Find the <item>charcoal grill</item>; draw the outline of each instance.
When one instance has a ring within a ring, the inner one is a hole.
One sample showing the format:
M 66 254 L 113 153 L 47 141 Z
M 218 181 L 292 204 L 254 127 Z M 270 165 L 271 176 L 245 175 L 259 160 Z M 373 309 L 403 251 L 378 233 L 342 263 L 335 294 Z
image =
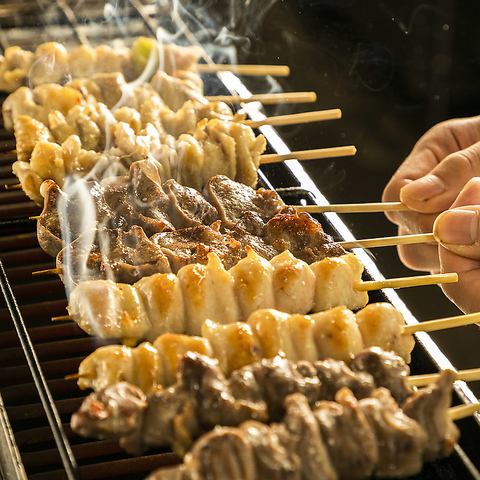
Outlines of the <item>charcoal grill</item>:
M 0 192 L 0 281 L 4 297 L 0 302 L 0 478 L 48 480 L 62 479 L 143 478 L 155 468 L 175 464 L 180 460 L 170 451 L 158 451 L 136 458 L 127 457 L 115 442 L 85 440 L 72 433 L 69 427 L 70 414 L 77 409 L 85 395 L 74 382 L 65 380 L 65 375 L 76 371 L 81 360 L 104 342 L 87 336 L 75 323 L 51 324 L 51 316 L 64 314 L 67 303 L 63 286 L 59 279 L 32 277 L 32 271 L 51 267 L 54 261 L 38 247 L 34 223 L 28 217 L 39 213 L 39 209 L 27 199 L 21 190 L 5 190 Z M 17 44 L 27 48 L 53 38 L 67 43 L 84 42 L 100 43 L 116 37 L 132 37 L 151 34 L 155 31 L 160 8 L 158 4 L 131 0 L 123 5 L 121 15 L 125 22 L 122 26 L 99 27 L 97 23 L 104 13 L 96 1 L 86 0 L 79 6 L 58 0 L 42 10 L 42 2 L 32 5 L 28 1 L 0 5 L 0 43 L 2 47 Z M 450 458 L 427 465 L 417 479 L 479 479 L 480 453 L 478 449 L 479 415 L 458 422 L 462 435 L 454 454 Z M 326 200 L 297 161 L 262 168 L 260 180 L 265 187 L 276 188 L 286 201 L 296 204 L 326 204 Z M 428 335 L 423 333 L 417 335 L 417 344 L 413 353 L 412 373 L 425 373 L 452 366 Z M 11 172 L 11 164 L 15 159 L 15 143 L 11 135 L 2 128 L 0 132 L 0 185 L 15 185 L 17 181 Z M 217 81 L 205 85 L 219 93 L 234 92 L 244 96 L 250 93 L 244 83 L 232 73 L 220 73 Z M 338 239 L 354 240 L 353 236 L 336 214 L 325 214 L 321 219 L 328 232 Z M 393 290 L 370 295 L 372 300 L 391 302 L 404 313 L 407 323 L 418 322 Z M 272 151 L 288 153 L 288 147 L 272 127 L 261 127 Z M 474 395 L 464 382 L 455 382 L 455 403 L 477 401 Z M 363 252 L 358 252 L 366 267 L 365 279 L 381 279 L 382 275 L 370 257 Z M 252 103 L 245 108 L 254 120 L 263 119 L 263 112 Z M 39 26 L 38 18 L 46 23 Z

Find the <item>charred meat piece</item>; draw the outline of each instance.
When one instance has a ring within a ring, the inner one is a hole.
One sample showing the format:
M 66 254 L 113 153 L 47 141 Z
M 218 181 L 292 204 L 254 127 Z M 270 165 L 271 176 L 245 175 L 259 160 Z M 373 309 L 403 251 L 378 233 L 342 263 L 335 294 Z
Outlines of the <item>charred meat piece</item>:
M 372 347 L 359 353 L 350 363 L 350 368 L 356 372 L 363 372 L 369 374 L 373 377 L 375 386 L 387 388 L 398 403 L 402 404 L 404 400 L 410 396 L 413 392 L 407 381 L 410 371 L 409 367 L 403 359 L 393 352 L 388 352 L 377 347 Z
M 286 435 L 282 436 L 288 441 L 290 450 L 293 449 L 300 459 L 303 473 L 302 479 L 309 480 L 314 480 L 320 478 L 326 480 L 336 480 L 337 476 L 336 472 L 330 460 L 327 448 L 316 420 L 305 396 L 298 394 L 292 394 L 286 398 L 285 403 L 286 414 L 283 423 L 285 426 Z
M 215 207 L 225 228 L 231 229 L 238 227 L 250 233 L 257 235 L 261 233 L 266 222 L 276 214 L 280 207 L 284 205 L 282 201 L 276 192 L 262 188 L 255 190 L 241 183 L 234 181 L 223 175 L 217 175 L 209 180 L 205 188 L 205 194 L 210 203 Z
M 264 237 L 265 241 L 279 251 L 289 250 L 294 256 L 303 260 L 309 264 L 327 257 L 333 257 L 343 255 L 346 253 L 342 247 L 333 241 L 333 239 L 323 231 L 321 224 L 306 213 L 292 213 L 290 207 L 286 207 L 269 220 L 265 227 L 265 233 Z
M 315 405 L 314 414 L 320 429 L 322 437 L 326 439 L 329 457 L 339 479 L 357 480 L 369 478 L 373 473 L 379 458 L 379 451 L 375 436 L 371 429 L 366 417 L 360 408 L 356 399 L 348 389 L 343 389 L 336 394 L 335 402 L 323 401 L 319 402 Z
M 359 403 L 361 409 L 374 432 L 380 453 L 374 475 L 382 478 L 405 477 L 418 473 L 422 468 L 422 461 L 423 453 L 426 447 L 427 439 L 426 433 L 418 423 L 409 417 L 400 409 L 389 391 L 383 387 L 373 391 L 369 398 L 362 399 Z
M 226 269 L 228 269 L 238 262 L 242 256 L 241 244 L 233 238 L 219 232 L 214 228 L 202 225 L 198 226 L 182 229 L 171 232 L 165 232 L 156 234 L 150 239 L 154 244 L 161 248 L 169 260 L 173 272 L 178 271 L 182 267 L 188 264 L 195 263 L 206 264 L 208 259 L 207 256 L 209 252 L 215 252 L 222 261 Z
M 255 480 L 259 478 L 257 474 L 256 461 L 253 448 L 250 444 L 245 434 L 240 430 L 235 428 L 221 427 L 216 427 L 213 431 L 202 437 L 193 450 L 186 458 L 187 471 L 195 472 L 191 478 L 199 479 L 220 480 L 232 479 L 239 480 Z
M 241 244 L 242 252 L 244 252 L 247 246 L 251 247 L 257 254 L 266 259 L 270 260 L 274 257 L 280 252 L 276 250 L 273 246 L 269 245 L 262 236 L 253 235 L 238 227 L 235 227 L 231 229 L 225 229 L 224 233 L 231 236 Z
M 336 394 L 341 388 L 346 387 L 352 391 L 356 398 L 364 398 L 370 395 L 375 387 L 374 380 L 369 373 L 362 371 L 354 372 L 342 361 L 330 359 L 315 361 L 314 366 L 316 371 L 316 375 L 319 379 L 322 387 L 321 398 L 327 400 L 333 400 Z M 301 368 L 303 362 L 300 362 L 297 368 Z
M 423 428 L 427 434 L 428 440 L 424 453 L 424 459 L 428 461 L 447 456 L 453 451 L 454 446 L 458 439 L 459 433 L 458 429 L 449 417 L 448 412 L 451 402 L 452 385 L 455 378 L 454 372 L 449 370 L 443 370 L 440 377 L 434 384 L 415 392 L 403 403 L 403 409 L 406 414 L 418 422 Z
M 248 373 L 253 376 L 261 392 L 261 397 L 266 401 L 269 411 L 269 417 L 274 420 L 282 418 L 284 411 L 284 402 L 286 397 L 293 393 L 301 393 L 305 395 L 312 404 L 320 398 L 320 390 L 321 386 L 319 380 L 315 375 L 315 370 L 311 368 L 310 372 L 302 371 L 308 375 L 302 374 L 297 368 L 295 364 L 281 357 L 276 357 L 272 359 L 264 359 L 251 365 L 242 368 L 235 375 L 233 382 L 238 385 L 239 377 L 244 376 Z M 237 385 L 236 391 L 240 391 Z
M 218 215 L 216 209 L 209 203 L 205 199 L 199 192 L 192 188 L 183 186 L 174 180 L 169 180 L 163 184 L 163 188 L 168 196 L 169 202 L 168 208 L 169 214 L 177 228 L 182 228 L 200 225 L 210 225 L 218 219 Z
M 91 240 L 87 234 L 80 236 L 57 254 L 57 267 L 66 272 L 72 282 L 76 283 L 90 279 L 113 279 L 118 282 L 127 283 L 133 283 L 141 278 L 158 273 L 167 273 L 171 271 L 170 264 L 167 256 L 163 253 L 162 249 L 148 238 L 141 227 L 134 226 L 127 231 L 108 229 L 98 229 Z
M 239 430 L 244 433 L 249 444 L 253 449 L 255 460 L 256 476 L 253 478 L 262 478 L 276 480 L 300 480 L 303 478 L 301 473 L 302 467 L 299 456 L 296 454 L 289 437 L 283 425 L 278 428 L 271 428 L 264 424 L 254 421 L 247 421 L 240 426 Z
M 254 402 L 236 398 L 232 393 L 228 382 L 218 366 L 218 362 L 212 359 L 195 354 L 191 355 L 187 354 L 181 362 L 178 373 L 179 388 L 188 391 L 192 397 L 197 399 L 199 421 L 206 430 L 217 424 L 226 425 L 238 425 L 248 419 L 263 421 L 267 419 L 265 402 L 261 400 Z
M 72 429 L 85 436 L 91 436 L 93 432 L 97 438 L 120 438 L 126 435 L 133 435 L 140 427 L 142 416 L 148 404 L 145 396 L 141 390 L 127 383 L 123 382 L 103 390 L 97 394 L 87 397 L 78 412 L 74 413 L 71 420 Z

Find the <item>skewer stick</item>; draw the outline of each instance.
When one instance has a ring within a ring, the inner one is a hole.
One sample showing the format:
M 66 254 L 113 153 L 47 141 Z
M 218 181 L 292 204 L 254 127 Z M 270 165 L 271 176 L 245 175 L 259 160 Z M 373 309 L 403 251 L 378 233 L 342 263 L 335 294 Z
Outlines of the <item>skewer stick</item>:
M 433 232 L 428 234 L 421 234 L 405 235 L 367 239 L 363 239 L 354 241 L 344 241 L 336 242 L 345 249 L 360 248 L 370 248 L 403 245 L 416 244 L 421 243 L 436 242 Z
M 222 102 L 235 104 L 256 102 L 260 102 L 265 105 L 280 104 L 305 103 L 311 103 L 316 101 L 317 97 L 316 92 L 310 91 L 312 92 L 288 92 L 264 94 L 255 94 L 248 97 L 244 97 L 237 95 L 229 95 L 207 96 L 206 99 L 213 102 Z
M 347 156 L 352 156 L 356 154 L 356 146 L 343 146 L 337 147 L 296 151 L 285 154 L 265 154 L 260 156 L 260 164 L 268 164 L 282 162 L 288 160 L 300 160 L 298 161 L 308 160 L 332 158 Z
M 46 269 L 38 271 L 33 271 L 32 274 L 33 276 L 42 275 L 58 275 L 62 274 L 63 270 L 60 268 L 52 268 L 50 269 Z
M 20 183 L 16 184 L 5 184 L 4 187 L 5 190 L 18 190 L 22 189 L 22 187 Z
M 71 373 L 73 374 L 68 374 L 64 376 L 64 379 L 67 380 L 75 380 L 86 377 L 84 375 L 80 375 L 80 373 Z
M 449 411 L 449 416 L 451 420 L 457 420 L 462 419 L 468 417 L 472 415 L 480 410 L 480 402 L 475 403 L 453 407 L 449 408 L 448 413 Z
M 403 329 L 404 333 L 412 334 L 419 331 L 428 332 L 452 328 L 469 325 L 480 322 L 480 312 L 475 312 L 477 313 L 465 314 L 439 319 L 422 322 L 411 325 L 406 325 Z
M 341 204 L 317 205 L 294 205 L 293 207 L 300 211 L 311 213 L 335 212 L 340 213 L 368 213 L 392 211 L 408 211 L 409 209 L 407 206 L 400 202 L 376 202 L 372 203 L 363 203 Z
M 38 216 L 30 216 L 29 218 L 30 220 L 34 220 L 35 221 L 40 219 L 41 217 L 41 215 L 36 215 Z
M 56 316 L 51 318 L 52 321 L 68 321 L 73 320 L 73 316 L 69 315 L 62 315 L 60 316 Z
M 377 281 L 367 281 L 358 283 L 354 288 L 361 291 L 379 290 L 387 288 L 395 288 L 393 289 L 431 285 L 458 282 L 458 275 L 455 273 L 444 273 L 446 274 L 425 275 L 381 280 Z
M 408 383 L 413 386 L 423 386 L 428 385 L 433 382 L 437 380 L 441 373 L 434 373 L 432 374 L 414 375 L 407 378 Z M 468 382 L 475 381 L 480 381 L 480 368 L 470 369 L 462 370 L 455 372 L 455 379 Z
M 341 109 L 331 109 L 329 110 L 324 110 L 276 116 L 268 117 L 262 120 L 254 121 L 256 120 L 246 120 L 242 122 L 252 128 L 257 128 L 265 125 L 278 126 L 282 126 L 296 124 L 303 124 L 307 123 L 337 119 L 341 118 L 342 114 Z
M 204 64 L 198 63 L 191 68 L 200 73 L 213 73 L 227 71 L 235 73 L 240 75 L 259 76 L 269 75 L 274 76 L 288 76 L 290 73 L 290 69 L 288 66 L 278 65 L 251 65 L 239 64 L 235 65 L 229 64 Z

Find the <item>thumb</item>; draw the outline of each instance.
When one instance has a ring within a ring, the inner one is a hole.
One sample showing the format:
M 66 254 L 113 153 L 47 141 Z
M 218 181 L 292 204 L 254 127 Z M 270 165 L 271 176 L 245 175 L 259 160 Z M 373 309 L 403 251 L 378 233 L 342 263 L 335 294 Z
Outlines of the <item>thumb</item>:
M 438 216 L 434 224 L 433 231 L 435 237 L 442 247 L 459 256 L 477 260 L 480 260 L 480 178 L 477 177 L 470 180 L 460 193 L 452 206 L 453 208 L 442 213 Z
M 457 272 L 459 276 L 459 282 L 441 286 L 445 293 L 455 304 L 465 312 L 480 311 L 480 296 L 477 291 L 480 280 L 480 239 L 478 230 L 480 214 L 480 178 L 473 178 L 464 187 L 454 203 L 452 209 L 441 214 L 437 219 L 434 225 L 434 234 L 439 244 L 438 252 L 442 272 Z
M 419 212 L 426 213 L 431 213 L 440 212 L 449 208 L 455 200 L 467 182 L 473 177 L 480 175 L 480 141 L 469 147 L 451 154 L 446 157 L 434 168 L 428 174 L 421 178 L 413 181 L 403 187 L 400 193 L 400 198 L 408 207 Z

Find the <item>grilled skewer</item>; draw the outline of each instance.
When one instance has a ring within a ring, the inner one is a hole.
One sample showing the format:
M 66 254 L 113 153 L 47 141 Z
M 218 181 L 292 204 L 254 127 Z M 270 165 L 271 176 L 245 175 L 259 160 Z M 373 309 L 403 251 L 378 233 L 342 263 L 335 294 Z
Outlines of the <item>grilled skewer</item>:
M 202 338 L 170 333 L 161 335 L 151 344 L 147 342 L 135 348 L 115 345 L 101 347 L 86 358 L 80 365 L 77 377 L 80 387 L 98 390 L 123 379 L 141 387 L 146 393 L 160 386 L 168 386 L 173 382 L 179 359 L 186 351 L 194 351 L 216 358 L 223 372 L 228 375 L 235 369 L 249 364 L 261 358 L 270 358 L 281 355 L 293 361 L 313 361 L 330 357 L 339 360 L 347 360 L 366 347 L 376 346 L 396 352 L 408 362 L 414 343 L 413 333 L 404 323 L 403 316 L 388 303 L 380 303 L 369 305 L 355 314 L 342 306 L 309 316 L 291 315 L 273 310 L 260 310 L 253 313 L 245 322 L 222 324 L 207 320 L 201 327 Z M 478 319 L 479 314 L 465 317 L 463 324 L 472 323 Z
M 407 387 L 404 380 L 409 368 L 396 356 L 378 349 L 359 353 L 348 366 L 341 362 L 331 361 L 295 364 L 280 358 L 259 362 L 234 372 L 227 381 L 213 361 L 200 355 L 189 353 L 183 358 L 179 368 L 177 383 L 168 389 L 153 392 L 148 398 L 136 387 L 122 382 L 87 397 L 80 409 L 72 418 L 72 429 L 85 436 L 119 439 L 122 446 L 131 453 L 139 453 L 151 447 L 170 445 L 180 454 L 184 454 L 196 437 L 218 425 L 235 426 L 249 419 L 264 422 L 289 418 L 289 393 L 304 395 L 305 405 L 330 406 L 329 402 L 342 396 L 342 388 L 349 388 L 348 404 L 357 412 L 350 419 L 360 423 L 343 430 L 349 435 L 355 433 L 364 439 L 360 442 L 353 442 L 363 451 L 370 448 L 368 438 L 375 439 L 380 430 L 367 428 L 375 417 L 381 425 L 382 415 L 363 416 L 373 408 L 372 399 L 383 399 L 383 408 L 391 407 L 397 422 L 388 422 L 388 414 L 384 424 L 401 436 L 400 431 L 410 439 L 408 453 L 416 458 L 415 469 L 420 468 L 422 457 L 431 459 L 450 452 L 459 434 L 448 417 L 448 407 L 451 400 L 452 372 L 444 371 L 436 383 L 425 389 L 414 392 Z M 419 425 L 402 418 L 405 414 L 418 421 L 429 434 L 428 440 Z M 352 392 L 365 403 L 365 410 L 358 408 Z M 344 466 L 343 471 L 352 474 L 349 464 Z M 328 414 L 329 408 L 321 414 L 317 413 L 319 419 Z M 399 454 L 395 445 L 388 453 Z M 394 399 L 403 404 L 403 410 L 398 407 Z M 306 439 L 312 436 L 301 435 Z
M 133 42 L 132 48 L 113 48 L 107 45 L 101 45 L 94 48 L 87 45 L 82 45 L 68 51 L 61 44 L 54 42 L 45 43 L 38 46 L 34 53 L 15 46 L 6 49 L 4 56 L 0 57 L 0 91 L 12 92 L 29 80 L 35 85 L 47 83 L 61 83 L 66 76 L 74 78 L 92 76 L 96 73 L 122 72 L 130 81 L 136 80 L 147 68 L 152 74 L 159 70 L 170 74 L 180 70 L 190 70 L 205 73 L 223 71 L 233 71 L 243 75 L 277 75 L 284 76 L 289 74 L 289 67 L 274 65 L 231 65 L 197 64 L 204 51 L 198 47 L 184 47 L 172 44 L 161 44 L 152 38 L 140 37 Z
M 180 357 L 188 351 L 193 351 L 216 358 L 222 371 L 227 375 L 236 369 L 263 358 L 270 358 L 281 355 L 293 361 L 313 361 L 330 357 L 340 360 L 347 360 L 358 353 L 362 348 L 375 346 L 394 351 L 408 362 L 414 343 L 413 333 L 423 329 L 405 325 L 402 315 L 387 303 L 369 305 L 356 314 L 342 307 L 309 316 L 291 315 L 272 310 L 261 310 L 252 314 L 246 323 L 219 324 L 209 320 L 200 328 L 203 338 L 170 333 L 161 335 L 151 344 L 147 342 L 135 348 L 115 345 L 101 347 L 86 358 L 80 365 L 78 374 L 73 374 L 68 378 L 77 379 L 80 388 L 92 388 L 98 390 L 119 381 L 124 380 L 136 385 L 147 393 L 161 386 L 168 386 L 173 382 Z M 475 323 L 480 314 L 458 316 L 455 322 L 445 319 L 435 321 L 437 330 Z M 412 384 L 425 384 L 425 379 L 421 375 L 419 379 L 412 378 Z M 473 379 L 476 372 L 467 373 L 466 379 Z M 429 331 L 430 321 L 425 323 L 424 331 Z
M 374 477 L 385 478 L 410 478 L 421 471 L 424 463 L 448 456 L 452 453 L 460 432 L 453 423 L 453 409 L 449 409 L 448 378 L 444 377 L 442 381 L 416 394 L 400 408 L 385 389 L 378 389 L 368 398 L 357 400 L 348 388 L 341 389 L 335 397 L 335 401 L 322 401 L 311 407 L 306 396 L 299 394 L 289 395 L 285 401 L 286 414 L 282 422 L 267 426 L 257 421 L 248 420 L 237 428 L 219 427 L 201 437 L 194 445 L 181 467 L 157 470 L 147 480 L 221 480 L 225 478 L 241 478 L 247 480 L 262 480 L 266 478 L 280 478 L 286 472 L 294 478 L 313 480 L 320 478 L 330 480 L 362 480 Z M 430 411 L 424 412 L 426 406 L 431 407 Z

